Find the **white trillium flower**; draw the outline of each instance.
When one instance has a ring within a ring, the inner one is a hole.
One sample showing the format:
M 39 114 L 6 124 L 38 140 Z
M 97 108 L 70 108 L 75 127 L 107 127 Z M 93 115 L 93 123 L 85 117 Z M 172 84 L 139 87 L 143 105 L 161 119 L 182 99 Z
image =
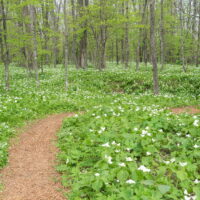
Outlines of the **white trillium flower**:
M 110 144 L 114 145 L 118 144 L 114 141 Z
M 136 182 L 134 180 L 130 179 L 125 182 L 128 184 L 135 184 Z
M 130 162 L 134 160 L 130 157 L 127 157 L 126 160 L 128 162 Z
M 144 172 L 150 172 L 151 170 L 142 165 L 137 169 Z
M 99 173 L 95 173 L 95 176 L 98 177 L 101 175 Z
M 67 159 L 66 162 L 67 165 L 69 163 L 69 159 Z
M 189 134 L 187 134 L 186 137 L 190 138 L 192 136 Z
M 198 148 L 200 148 L 200 146 L 195 144 L 193 147 L 197 149 Z
M 112 161 L 112 157 L 110 156 L 105 155 L 106 160 L 107 158 L 108 164 L 112 164 L 113 162 Z
M 200 182 L 200 180 L 196 179 L 195 179 L 194 183 L 197 184 L 199 184 Z
M 171 161 L 171 163 L 175 162 L 176 160 L 177 159 L 173 158 L 169 161 Z
M 150 152 L 146 152 L 146 155 L 149 156 L 152 154 Z
M 100 146 L 105 147 L 110 147 L 109 141 L 108 143 L 106 143 Z
M 193 124 L 196 128 L 197 127 L 199 126 L 199 120 L 195 120 Z
M 187 166 L 187 162 L 181 162 L 179 163 L 181 167 L 183 167 Z
M 126 148 L 126 149 L 129 153 L 131 150 L 131 148 Z
M 170 161 L 163 161 L 163 163 L 168 164 L 166 165 L 170 164 Z
M 118 165 L 121 167 L 125 167 L 126 166 L 125 163 L 119 163 Z

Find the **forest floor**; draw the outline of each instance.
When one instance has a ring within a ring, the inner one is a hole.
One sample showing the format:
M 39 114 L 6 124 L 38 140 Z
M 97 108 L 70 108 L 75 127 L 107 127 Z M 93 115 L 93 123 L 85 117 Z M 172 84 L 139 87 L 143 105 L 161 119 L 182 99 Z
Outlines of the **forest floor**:
M 19 142 L 11 146 L 9 153 L 9 163 L 7 167 L 2 171 L 2 176 L 4 187 L 5 187 L 3 192 L 1 195 L 1 199 L 8 200 L 51 200 L 55 199 L 57 200 L 61 200 L 65 199 L 60 190 L 62 189 L 58 174 L 54 168 L 55 164 L 57 149 L 53 143 L 56 139 L 56 132 L 61 128 L 62 120 L 66 117 L 70 117 L 74 115 L 73 113 L 69 113 L 65 114 L 58 114 L 50 116 L 44 119 L 38 121 L 30 126 L 25 128 L 26 131 L 19 136 Z
M 174 113 L 176 114 L 187 113 L 192 114 L 196 114 L 200 113 L 200 109 L 196 108 L 198 107 L 192 106 L 187 106 L 185 107 L 173 108 L 169 109 Z

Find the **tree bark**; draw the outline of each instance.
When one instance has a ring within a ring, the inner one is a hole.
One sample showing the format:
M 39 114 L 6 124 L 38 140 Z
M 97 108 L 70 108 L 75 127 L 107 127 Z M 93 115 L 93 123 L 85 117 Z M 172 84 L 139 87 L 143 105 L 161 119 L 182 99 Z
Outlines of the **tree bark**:
M 1 9 L 2 15 L 3 21 L 2 19 L 3 27 L 3 35 L 1 35 L 1 40 L 0 38 L 1 42 L 0 40 L 1 46 L 2 58 L 4 65 L 4 72 L 5 86 L 6 90 L 9 90 L 10 88 L 10 82 L 9 77 L 10 79 L 9 72 L 9 66 L 10 60 L 8 44 L 7 35 L 8 34 L 7 29 L 7 25 L 6 12 L 4 4 L 4 2 L 5 1 L 1 0 Z
M 129 54 L 130 56 L 129 47 L 129 21 L 128 23 L 129 17 L 129 1 L 126 1 L 125 4 L 126 15 L 125 18 L 126 16 L 125 31 L 125 67 L 128 68 L 129 66 Z
M 86 69 L 87 65 L 87 21 L 85 20 L 81 26 L 81 27 L 85 29 L 84 30 L 79 43 L 78 60 L 78 68 L 81 68 Z M 82 16 L 85 15 L 85 10 L 84 10 L 89 4 L 89 0 L 80 0 L 78 1 L 79 5 L 79 13 L 80 17 L 84 17 Z
M 68 37 L 67 28 L 68 30 L 67 25 L 67 0 L 64 0 L 64 5 L 63 9 L 65 10 L 63 10 L 64 16 L 64 61 L 65 77 L 65 87 L 67 91 L 68 88 Z
M 164 68 L 165 60 L 165 43 L 164 45 L 165 40 L 165 36 L 164 33 L 165 35 L 164 24 L 164 7 L 163 3 L 164 5 L 164 0 L 161 0 L 161 16 L 160 16 L 161 18 L 160 31 L 161 47 L 161 70 L 165 69 Z
M 159 94 L 159 90 L 158 75 L 157 60 L 156 51 L 155 34 L 155 0 L 151 0 L 150 5 L 150 30 L 151 46 L 151 56 L 153 67 L 153 75 L 154 95 L 158 95 Z
M 138 42 L 136 50 L 136 71 L 139 71 L 140 56 L 141 44 L 141 39 L 143 28 L 139 28 Z M 145 21 L 145 17 L 147 6 L 147 0 L 144 0 L 144 5 L 143 9 L 142 14 L 141 24 L 144 25 Z
M 37 41 L 36 24 L 36 11 L 34 6 L 29 6 L 30 16 L 31 23 L 29 24 L 31 24 L 32 40 L 33 56 L 33 68 L 35 72 L 36 84 L 38 87 L 39 85 L 39 80 L 38 63 L 38 58 L 37 45 Z
M 188 71 L 186 70 L 185 61 L 185 55 L 184 40 L 184 32 L 183 27 L 184 27 L 183 12 L 183 3 L 182 1 L 184 0 L 180 0 L 179 6 L 180 16 L 180 23 L 181 39 L 181 53 L 182 67 L 184 72 Z
M 195 57 L 196 63 L 196 67 L 199 67 L 199 61 L 200 47 L 200 14 L 199 15 L 198 20 L 198 31 L 197 42 L 197 46 L 196 59 Z M 200 13 L 200 2 L 198 4 L 198 14 L 199 12 Z

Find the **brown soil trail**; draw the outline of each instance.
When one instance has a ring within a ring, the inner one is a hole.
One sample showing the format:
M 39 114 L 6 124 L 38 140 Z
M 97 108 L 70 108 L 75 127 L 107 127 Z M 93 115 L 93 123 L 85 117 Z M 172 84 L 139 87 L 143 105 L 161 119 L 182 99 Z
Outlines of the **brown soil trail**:
M 0 199 L 5 200 L 64 200 L 61 190 L 61 185 L 58 180 L 57 183 L 55 180 L 59 179 L 59 174 L 57 174 L 54 168 L 55 164 L 55 157 L 58 150 L 57 149 L 54 142 L 52 142 L 56 140 L 56 133 L 60 128 L 64 117 L 70 117 L 75 114 L 69 113 L 67 114 L 58 114 L 50 116 L 45 119 L 40 120 L 35 123 L 29 127 L 26 128 L 26 131 L 19 136 L 19 142 L 13 145 L 10 149 L 9 159 L 9 163 L 7 167 L 3 169 L 1 174 L 2 181 L 4 185 L 4 189 L 1 195 L 0 194 Z

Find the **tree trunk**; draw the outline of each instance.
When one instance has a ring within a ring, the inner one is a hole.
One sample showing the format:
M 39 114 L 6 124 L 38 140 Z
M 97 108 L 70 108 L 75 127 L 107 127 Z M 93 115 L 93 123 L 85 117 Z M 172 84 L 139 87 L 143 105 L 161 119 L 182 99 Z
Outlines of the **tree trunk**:
M 64 17 L 64 61 L 65 77 L 65 87 L 67 91 L 68 88 L 68 37 L 67 28 L 68 30 L 67 25 L 67 0 L 64 0 L 64 5 L 63 9 Z
M 154 90 L 154 95 L 158 95 L 159 94 L 159 90 L 158 75 L 157 60 L 156 51 L 155 34 L 155 0 L 151 0 L 150 5 L 150 30 L 151 46 L 151 56 L 153 67 L 153 74 Z
M 78 59 L 78 66 L 79 64 L 78 68 L 81 68 L 86 69 L 87 65 L 87 28 L 86 30 L 87 25 L 87 21 L 85 20 L 81 25 L 81 27 L 85 29 L 83 32 L 83 36 L 82 34 L 79 44 Z M 82 19 L 83 15 L 85 15 L 85 13 L 84 9 L 89 5 L 89 1 L 87 0 L 80 0 L 78 1 L 79 5 L 79 14 Z
M 77 50 L 77 45 L 76 43 L 77 37 L 75 33 L 76 30 L 74 26 L 73 29 L 73 34 L 72 49 L 72 54 L 73 64 L 77 67 L 78 67 L 77 58 L 77 52 L 76 48 Z M 71 0 L 71 8 L 72 16 L 73 24 L 75 24 L 76 17 L 75 8 L 75 4 L 74 0 Z
M 126 16 L 126 20 L 127 20 L 125 24 L 125 67 L 128 68 L 129 66 L 129 53 L 130 55 L 129 48 L 129 21 L 128 23 L 129 17 L 129 1 L 126 1 L 125 4 Z
M 164 5 L 164 0 L 161 0 L 161 18 L 160 27 L 160 31 L 161 47 L 161 70 L 165 69 L 164 68 L 165 60 L 165 52 L 164 48 L 165 50 L 164 43 L 165 39 L 163 38 L 165 38 L 164 33 L 165 35 L 164 28 L 164 7 L 163 3 Z
M 4 6 L 4 2 L 5 1 L 1 0 L 1 9 L 2 15 L 3 21 L 2 19 L 3 27 L 3 35 L 1 35 L 0 43 L 1 43 L 2 58 L 4 65 L 4 72 L 5 86 L 6 90 L 9 90 L 10 89 L 9 72 L 9 62 L 10 64 L 9 55 L 9 51 L 7 37 L 7 26 L 6 11 Z
M 141 41 L 143 28 L 139 28 L 138 42 L 136 50 L 136 71 L 139 71 L 140 55 L 141 45 Z M 145 17 L 147 6 L 147 0 L 144 0 L 144 5 L 143 9 L 142 14 L 141 24 L 144 25 L 145 21 Z
M 198 36 L 197 42 L 197 46 L 196 59 L 195 58 L 196 62 L 196 67 L 199 67 L 199 61 L 200 47 L 200 14 L 199 15 L 198 20 L 198 34 L 197 38 Z M 200 2 L 198 4 L 198 14 L 199 12 L 200 13 Z
M 29 6 L 30 16 L 31 23 L 29 24 L 31 24 L 32 40 L 33 56 L 33 68 L 35 72 L 36 84 L 38 87 L 39 85 L 39 81 L 38 64 L 38 58 L 37 45 L 37 41 L 36 24 L 36 11 L 34 6 Z
M 181 39 L 181 56 L 183 71 L 186 72 L 185 59 L 185 55 L 184 40 L 184 32 L 183 28 L 184 26 L 183 13 L 182 15 L 183 11 L 183 3 L 182 1 L 184 0 L 180 0 L 179 8 L 180 12 L 180 23 Z
M 116 39 L 116 62 L 118 66 L 119 64 L 119 48 L 118 39 Z

